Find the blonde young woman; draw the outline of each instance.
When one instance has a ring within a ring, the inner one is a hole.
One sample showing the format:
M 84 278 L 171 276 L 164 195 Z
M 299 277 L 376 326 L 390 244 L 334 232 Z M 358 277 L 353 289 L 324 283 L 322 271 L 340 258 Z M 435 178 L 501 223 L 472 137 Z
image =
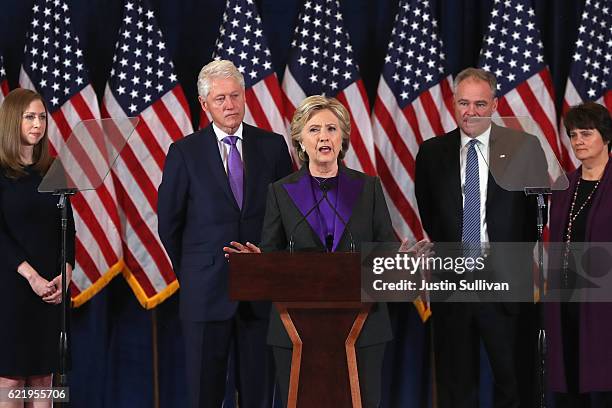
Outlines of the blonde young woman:
M 48 150 L 47 117 L 48 113 L 41 95 L 31 90 L 17 89 L 7 95 L 0 109 L 0 328 L 0 388 L 35 387 L 51 387 L 52 375 L 58 368 L 58 347 L 61 295 L 62 291 L 59 260 L 60 246 L 60 213 L 56 206 L 57 197 L 37 192 L 37 188 L 52 161 Z M 67 260 L 68 282 L 71 277 L 74 260 L 74 224 L 69 211 Z M 32 407 L 51 407 L 51 402 L 33 402 L 26 405 Z M 0 402 L 0 407 L 21 407 L 20 402 Z

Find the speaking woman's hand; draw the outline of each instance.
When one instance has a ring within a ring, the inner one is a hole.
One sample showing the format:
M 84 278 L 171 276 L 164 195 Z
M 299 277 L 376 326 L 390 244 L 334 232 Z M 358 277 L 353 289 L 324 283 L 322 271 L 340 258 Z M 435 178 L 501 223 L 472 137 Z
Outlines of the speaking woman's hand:
M 427 239 L 423 239 L 411 245 L 411 241 L 409 241 L 407 237 L 402 242 L 398 252 L 405 252 L 410 254 L 416 257 L 429 257 L 434 255 L 433 247 L 434 245 Z
M 225 252 L 225 258 L 229 258 L 230 254 L 235 253 L 261 253 L 260 248 L 250 242 L 246 242 L 244 245 L 240 243 L 235 241 L 231 241 L 229 247 L 223 247 L 223 251 Z

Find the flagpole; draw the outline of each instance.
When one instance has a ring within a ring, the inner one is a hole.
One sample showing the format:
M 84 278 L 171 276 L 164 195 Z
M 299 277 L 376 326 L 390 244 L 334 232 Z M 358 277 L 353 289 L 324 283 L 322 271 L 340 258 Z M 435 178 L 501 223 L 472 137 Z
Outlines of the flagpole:
M 157 316 L 156 307 L 151 311 L 152 331 L 152 348 L 153 370 L 153 396 L 154 408 L 160 408 L 159 387 L 159 368 L 158 347 L 157 324 Z

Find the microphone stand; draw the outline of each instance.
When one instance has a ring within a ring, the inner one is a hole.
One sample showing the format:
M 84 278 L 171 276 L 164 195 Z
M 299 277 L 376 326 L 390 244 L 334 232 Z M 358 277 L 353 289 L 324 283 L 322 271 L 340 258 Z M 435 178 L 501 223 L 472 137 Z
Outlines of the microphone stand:
M 308 217 L 315 209 L 319 207 L 320 204 L 326 196 L 326 192 L 324 189 L 323 194 L 323 196 L 318 200 L 315 203 L 298 222 L 294 227 L 290 235 L 289 244 L 289 253 L 293 253 L 294 251 L 295 240 L 294 239 L 294 235 L 298 227 L 301 223 L 305 221 Z
M 59 348 L 60 363 L 59 366 L 59 377 L 58 381 L 60 387 L 67 387 L 68 344 L 67 321 L 68 309 L 70 299 L 68 289 L 68 285 L 66 271 L 67 253 L 66 255 L 67 241 L 67 228 L 68 224 L 67 205 L 67 197 L 76 194 L 77 189 L 64 189 L 57 190 L 52 194 L 60 196 L 57 206 L 60 210 L 61 222 L 61 254 L 60 252 L 62 290 L 61 297 L 61 318 L 60 325 Z
M 537 310 L 538 349 L 538 366 L 539 408 L 546 408 L 546 397 L 545 380 L 546 368 L 545 364 L 546 354 L 546 333 L 544 325 L 543 300 L 545 290 L 544 283 L 543 238 L 544 216 L 544 211 L 546 207 L 544 196 L 552 194 L 550 188 L 527 188 L 524 189 L 526 196 L 536 196 L 537 204 L 537 231 L 538 253 L 538 277 L 539 301 L 536 306 Z
M 327 198 L 326 190 L 324 190 L 324 192 L 323 196 L 335 214 L 340 220 L 343 224 L 347 231 L 350 239 L 350 243 L 349 252 L 354 253 L 355 251 L 355 245 L 352 233 L 347 223 L 332 204 L 328 197 Z
M 294 252 L 294 235 L 297 228 L 301 223 L 305 221 L 310 214 L 320 205 L 323 200 L 327 201 L 330 207 L 343 224 L 347 231 L 349 235 L 350 241 L 350 247 L 349 252 L 354 253 L 355 251 L 355 245 L 352 233 L 346 222 L 336 209 L 329 199 L 327 195 L 329 188 L 325 183 L 320 183 L 319 187 L 323 193 L 322 197 L 316 201 L 315 205 L 312 206 L 294 227 L 290 236 L 289 243 L 289 252 L 292 253 Z

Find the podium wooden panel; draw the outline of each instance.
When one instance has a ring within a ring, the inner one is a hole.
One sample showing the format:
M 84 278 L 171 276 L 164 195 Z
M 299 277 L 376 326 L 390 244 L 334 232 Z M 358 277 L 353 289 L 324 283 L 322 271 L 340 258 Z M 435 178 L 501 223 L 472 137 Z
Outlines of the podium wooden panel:
M 230 298 L 234 300 L 272 301 L 279 312 L 293 345 L 291 372 L 288 404 L 288 408 L 325 407 L 361 407 L 361 403 L 355 345 L 369 311 L 370 304 L 361 303 L 360 254 L 356 253 L 277 252 L 261 254 L 232 254 L 230 258 Z

